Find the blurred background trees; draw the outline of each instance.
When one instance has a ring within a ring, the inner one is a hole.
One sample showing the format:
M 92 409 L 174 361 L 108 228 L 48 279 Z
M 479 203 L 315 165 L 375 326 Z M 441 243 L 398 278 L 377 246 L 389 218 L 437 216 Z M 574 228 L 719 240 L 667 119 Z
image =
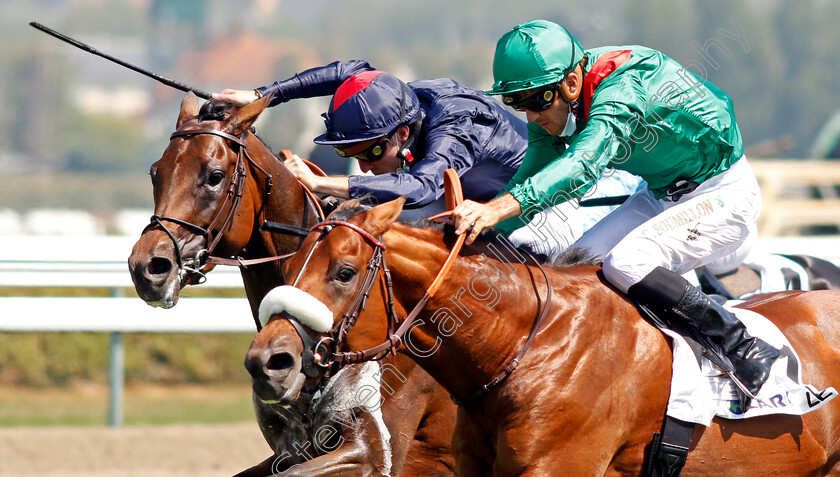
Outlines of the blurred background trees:
M 218 0 L 7 0 L 0 4 L 0 164 L 6 172 L 109 172 L 143 174 L 164 149 L 183 94 L 35 31 L 27 23 L 35 20 L 115 56 L 210 92 L 226 87 L 251 88 L 292 75 L 299 70 L 341 59 L 363 58 L 408 80 L 446 76 L 484 90 L 492 83 L 491 65 L 496 39 L 513 25 L 532 18 L 545 18 L 565 25 L 587 46 L 639 44 L 659 49 L 678 61 L 704 63 L 710 79 L 733 98 L 748 152 L 754 156 L 809 158 L 819 131 L 840 108 L 835 82 L 840 70 L 834 48 L 840 41 L 840 31 L 834 25 L 840 16 L 840 2 L 825 0 L 673 0 L 563 2 L 453 1 L 429 0 L 418 2 L 374 0 L 312 1 L 251 0 L 231 3 Z M 313 155 L 312 139 L 323 127 L 319 114 L 326 108 L 327 98 L 293 102 L 270 110 L 258 124 L 260 135 L 277 149 L 290 148 L 304 155 Z M 724 39 L 728 52 L 711 46 L 707 51 L 718 68 L 705 61 L 698 47 L 721 35 L 721 31 L 743 33 L 744 45 Z

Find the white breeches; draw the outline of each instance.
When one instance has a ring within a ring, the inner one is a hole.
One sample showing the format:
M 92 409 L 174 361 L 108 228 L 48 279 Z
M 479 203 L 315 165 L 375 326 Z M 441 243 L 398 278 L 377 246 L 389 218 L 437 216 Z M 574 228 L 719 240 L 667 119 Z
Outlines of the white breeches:
M 646 186 L 584 234 L 573 246 L 583 248 L 598 258 L 603 258 L 603 272 L 608 281 L 624 292 L 659 265 L 681 275 L 705 264 L 718 273 L 737 267 L 750 251 L 756 234 L 755 224 L 761 211 L 760 189 L 747 159 L 743 157 L 728 170 L 702 183 L 692 192 L 683 196 L 676 202 L 665 199 L 656 200 Z

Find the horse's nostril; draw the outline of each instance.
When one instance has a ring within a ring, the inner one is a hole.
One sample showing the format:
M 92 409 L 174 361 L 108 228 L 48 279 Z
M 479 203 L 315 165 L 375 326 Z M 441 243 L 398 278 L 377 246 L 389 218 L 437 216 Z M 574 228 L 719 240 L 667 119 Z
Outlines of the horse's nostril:
M 148 267 L 148 271 L 150 275 L 154 275 L 167 274 L 171 271 L 172 267 L 172 263 L 168 259 L 157 257 L 155 257 L 150 260 Z
M 266 368 L 270 370 L 282 370 L 287 369 L 292 367 L 294 363 L 293 357 L 288 353 L 279 353 L 271 356 L 266 364 Z

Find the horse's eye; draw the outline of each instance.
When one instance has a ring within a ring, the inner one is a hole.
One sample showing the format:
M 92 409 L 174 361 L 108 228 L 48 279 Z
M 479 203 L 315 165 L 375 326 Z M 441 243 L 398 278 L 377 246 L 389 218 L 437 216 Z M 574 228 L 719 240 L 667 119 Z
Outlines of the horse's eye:
M 208 180 L 208 184 L 211 186 L 215 186 L 222 182 L 224 178 L 225 174 L 223 172 L 219 171 L 215 171 L 209 176 Z
M 335 279 L 343 283 L 348 283 L 354 277 L 356 272 L 350 268 L 343 268 L 336 273 Z

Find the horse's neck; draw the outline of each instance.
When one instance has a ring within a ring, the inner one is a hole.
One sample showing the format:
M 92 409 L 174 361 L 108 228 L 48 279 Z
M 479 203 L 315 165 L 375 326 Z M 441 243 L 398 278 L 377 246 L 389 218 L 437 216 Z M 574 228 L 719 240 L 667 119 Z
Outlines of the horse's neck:
M 419 317 L 422 322 L 404 341 L 407 350 L 428 372 L 454 395 L 463 397 L 491 379 L 514 358 L 524 343 L 545 299 L 546 287 L 542 274 L 519 263 L 518 256 L 501 245 L 487 248 L 486 254 L 475 254 L 458 258 L 434 298 L 428 303 Z M 422 232 L 415 229 L 398 240 L 388 241 L 388 262 L 394 276 L 394 290 L 407 312 L 418 302 L 439 271 L 449 252 L 433 231 Z M 510 265 L 499 261 L 493 255 L 503 259 L 513 259 Z
M 593 354 L 604 355 L 606 342 L 617 356 L 629 356 L 636 351 L 634 347 L 651 347 L 662 341 L 655 329 L 644 323 L 634 306 L 600 280 L 597 267 L 586 265 L 559 268 L 544 266 L 545 276 L 538 267 L 524 265 L 527 259 L 510 249 L 500 240 L 468 250 L 470 254 L 457 259 L 441 288 L 418 317 L 423 322 L 402 339 L 407 353 L 455 397 L 464 398 L 495 378 L 521 351 L 547 302 L 547 276 L 552 292 L 546 315 L 533 346 L 524 354 L 523 361 L 546 359 L 546 350 L 562 350 L 564 367 L 555 373 L 567 382 L 575 382 L 575 376 L 595 372 L 591 365 L 600 359 L 590 359 Z M 438 272 L 449 251 L 436 233 L 411 230 L 397 226 L 398 240 L 386 240 L 388 262 L 394 277 L 394 291 L 407 312 L 417 303 Z
M 258 231 L 260 226 L 265 220 L 301 227 L 308 228 L 319 221 L 317 212 L 298 181 L 282 163 L 280 159 L 272 154 L 260 140 L 252 134 L 248 136 L 248 150 L 251 158 L 263 171 L 249 164 L 250 183 L 254 189 L 251 192 L 255 210 L 251 236 L 243 252 L 243 258 L 254 259 L 283 255 L 297 251 L 303 238 L 297 236 Z M 241 269 L 248 298 L 255 318 L 259 304 L 266 293 L 276 286 L 282 285 L 281 261 L 274 261 Z M 265 173 L 271 175 L 272 185 L 270 191 Z
M 255 135 L 250 135 L 249 140 L 256 143 L 254 147 L 255 153 L 250 157 L 271 176 L 273 184 L 269 192 L 265 174 L 255 167 L 251 167 L 252 178 L 258 190 L 259 199 L 255 204 L 256 211 L 254 227 L 255 235 L 266 251 L 276 254 L 284 254 L 296 251 L 300 244 L 300 237 L 280 234 L 256 233 L 264 220 L 274 221 L 288 225 L 308 228 L 316 223 L 319 219 L 312 203 L 297 180 L 282 163 L 281 159 L 273 155 Z

